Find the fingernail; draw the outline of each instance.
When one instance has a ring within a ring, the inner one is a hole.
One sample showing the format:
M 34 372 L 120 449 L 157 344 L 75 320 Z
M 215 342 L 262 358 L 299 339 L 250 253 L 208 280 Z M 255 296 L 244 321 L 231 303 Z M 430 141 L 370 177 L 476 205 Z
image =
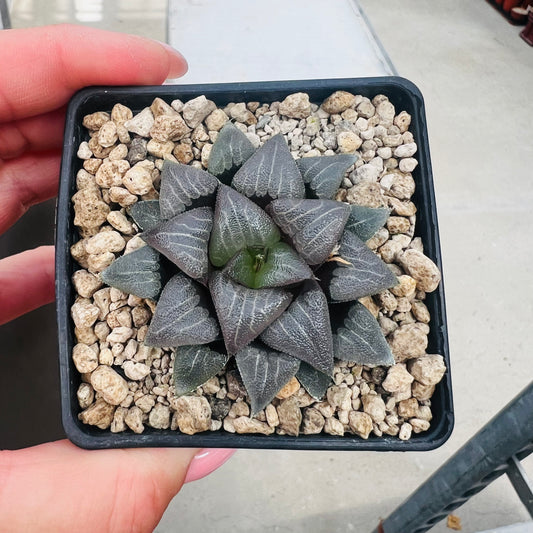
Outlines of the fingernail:
M 236 449 L 203 449 L 195 455 L 191 462 L 185 478 L 185 483 L 187 483 L 198 480 L 210 474 L 221 466 L 235 453 Z
M 167 79 L 178 78 L 182 76 L 187 72 L 188 68 L 188 64 L 186 60 L 182 54 L 177 50 L 172 47 L 167 43 L 159 41 L 157 42 L 166 49 L 170 56 L 171 60 L 170 65 L 170 69 L 167 75 Z

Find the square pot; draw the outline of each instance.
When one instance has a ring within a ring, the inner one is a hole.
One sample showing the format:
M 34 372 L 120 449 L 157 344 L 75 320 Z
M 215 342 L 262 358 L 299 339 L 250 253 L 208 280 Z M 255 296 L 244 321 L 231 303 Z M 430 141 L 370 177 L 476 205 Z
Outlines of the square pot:
M 278 101 L 295 92 L 307 92 L 312 102 L 319 103 L 336 90 L 343 90 L 372 98 L 379 93 L 387 95 L 396 108 L 407 111 L 412 117 L 410 129 L 418 146 L 417 156 L 419 164 L 412 174 L 416 184 L 416 192 L 412 199 L 418 208 L 415 235 L 421 237 L 426 255 L 442 270 L 438 226 L 423 98 L 418 88 L 409 81 L 399 77 L 317 80 L 165 86 L 86 88 L 75 94 L 70 102 L 67 112 L 57 212 L 56 249 L 56 288 L 63 426 L 68 437 L 72 442 L 84 448 L 167 447 L 210 447 L 331 450 L 417 451 L 433 449 L 443 444 L 451 434 L 454 422 L 444 290 L 442 282 L 436 291 L 427 295 L 425 302 L 431 314 L 429 341 L 427 353 L 438 353 L 443 355 L 448 370 L 432 397 L 433 420 L 427 432 L 415 434 L 407 442 L 391 436 L 378 437 L 372 436 L 365 440 L 353 435 L 341 437 L 326 434 L 293 436 L 281 435 L 232 434 L 224 431 L 198 433 L 191 436 L 175 431 L 146 428 L 143 434 L 138 435 L 129 430 L 116 434 L 83 424 L 78 419 L 79 407 L 76 394 L 81 378 L 73 363 L 71 355 L 74 344 L 74 325 L 70 316 L 70 308 L 74 301 L 74 294 L 71 278 L 76 265 L 70 254 L 70 247 L 77 239 L 77 230 L 73 223 L 74 214 L 71 199 L 75 191 L 76 173 L 83 166 L 76 155 L 79 143 L 89 138 L 82 125 L 83 116 L 97 111 L 110 110 L 114 104 L 121 103 L 138 112 L 151 103 L 156 96 L 169 102 L 177 98 L 187 101 L 202 94 L 222 107 L 230 102 L 249 101 L 269 102 Z

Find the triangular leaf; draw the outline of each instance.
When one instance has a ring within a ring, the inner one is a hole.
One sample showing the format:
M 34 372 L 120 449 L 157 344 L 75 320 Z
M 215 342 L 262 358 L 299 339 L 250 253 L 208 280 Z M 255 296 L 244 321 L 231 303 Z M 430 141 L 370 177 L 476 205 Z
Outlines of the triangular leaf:
M 340 242 L 338 256 L 349 264 L 340 263 L 333 261 L 326 264 L 317 272 L 317 276 L 321 281 L 321 285 L 325 292 L 333 301 L 349 301 L 356 300 L 365 296 L 376 294 L 385 289 L 395 286 L 398 282 L 395 276 L 384 262 L 375 254 L 355 235 L 349 231 L 345 231 Z
M 262 333 L 260 338 L 266 344 L 275 349 L 286 353 L 308 363 L 321 372 L 332 375 L 333 371 L 333 348 L 328 306 L 326 297 L 316 282 L 310 280 L 304 284 L 302 291 L 285 312 Z
M 268 405 L 275 396 L 296 373 L 300 365 L 300 361 L 285 354 L 267 348 L 258 344 L 254 344 L 239 351 L 235 356 L 237 366 L 251 401 L 252 416 Z
M 272 200 L 279 198 L 305 198 L 304 182 L 296 164 L 282 135 L 278 134 L 270 139 L 252 155 L 235 175 L 233 179 L 232 186 L 241 193 L 264 206 Z
M 290 237 L 297 251 L 308 264 L 315 265 L 323 263 L 330 255 L 341 236 L 350 212 L 350 208 L 348 204 L 331 200 L 306 200 L 280 199 L 274 201 L 268 206 L 268 210 L 276 224 Z
M 147 200 L 145 201 L 137 202 L 128 208 L 128 214 L 132 217 L 134 221 L 141 230 L 147 231 L 159 224 L 161 220 L 159 200 Z
M 206 282 L 209 268 L 208 253 L 208 244 L 213 222 L 213 211 L 208 206 L 191 210 L 176 216 L 141 235 L 142 239 L 164 255 L 190 277 Z
M 357 159 L 357 155 L 345 154 L 338 154 L 330 156 L 322 156 L 302 158 L 296 160 L 297 165 L 302 175 L 306 188 L 308 198 L 332 199 L 338 190 L 347 169 L 354 164 Z
M 254 247 L 261 248 L 268 247 L 279 241 L 280 237 L 279 230 L 268 215 L 259 207 L 247 198 L 228 186 L 220 185 L 217 196 L 213 228 L 209 248 L 209 256 L 212 263 L 218 267 L 224 266 L 236 253 L 246 247 Z
M 147 346 L 170 347 L 189 345 L 207 344 L 217 339 L 220 333 L 217 322 L 211 311 L 205 288 L 181 273 L 172 277 L 166 285 L 162 292 L 144 342 Z
M 216 192 L 219 182 L 215 177 L 204 171 L 191 166 L 186 165 L 165 160 L 163 166 L 161 174 L 160 200 L 160 210 L 162 219 L 167 220 L 191 208 L 206 206 L 213 207 L 215 200 Z
M 228 360 L 228 356 L 212 350 L 207 346 L 183 346 L 177 348 L 175 352 L 174 367 L 174 383 L 176 394 L 178 397 L 194 390 L 214 376 L 224 368 Z
M 247 160 L 251 157 L 255 150 L 253 145 L 244 133 L 237 128 L 232 123 L 227 122 L 220 131 L 214 143 L 209 156 L 208 167 L 209 172 L 220 179 L 224 183 L 228 185 L 231 183 L 231 179 L 237 170 Z
M 355 205 L 351 205 L 351 212 L 344 230 L 348 230 L 352 232 L 363 241 L 366 241 L 373 237 L 376 232 L 384 225 L 388 218 L 390 213 L 390 210 L 386 208 L 374 208 Z
M 234 354 L 252 341 L 282 313 L 289 305 L 292 297 L 290 293 L 281 289 L 250 289 L 239 284 L 221 272 L 215 271 L 210 278 L 209 286 L 223 335 L 228 354 Z
M 348 304 L 341 304 L 335 307 L 345 318 L 338 327 L 333 326 L 334 333 L 333 338 L 335 357 L 338 359 L 372 367 L 377 366 L 389 366 L 394 364 L 394 357 L 377 321 L 371 313 L 359 302 L 352 302 Z
M 224 271 L 233 279 L 241 284 L 254 289 L 285 286 L 300 282 L 313 276 L 312 271 L 302 258 L 286 243 L 279 242 L 268 248 L 258 250 L 246 248 L 242 250 L 228 262 Z
M 327 390 L 332 383 L 331 377 L 317 370 L 310 365 L 302 361 L 296 376 L 300 383 L 312 397 L 318 400 L 322 399 L 326 393 Z
M 160 293 L 162 284 L 159 257 L 159 253 L 147 245 L 139 249 L 118 258 L 106 269 L 101 274 L 101 278 L 103 282 L 110 286 L 142 298 L 156 299 Z

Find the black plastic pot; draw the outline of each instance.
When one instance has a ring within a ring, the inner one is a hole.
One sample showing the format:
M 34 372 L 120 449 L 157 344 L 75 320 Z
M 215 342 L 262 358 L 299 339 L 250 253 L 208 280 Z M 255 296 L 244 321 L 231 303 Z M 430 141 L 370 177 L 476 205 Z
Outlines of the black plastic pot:
M 388 436 L 364 440 L 356 436 L 302 435 L 297 437 L 276 435 L 244 435 L 232 434 L 222 431 L 201 433 L 191 436 L 168 430 L 157 430 L 147 427 L 141 436 L 129 431 L 116 434 L 83 424 L 78 420 L 79 407 L 75 393 L 80 383 L 80 376 L 72 361 L 71 354 L 74 343 L 74 325 L 70 317 L 70 308 L 74 300 L 71 278 L 76 266 L 68 250 L 77 239 L 77 230 L 73 223 L 73 208 L 70 200 L 75 191 L 75 175 L 82 165 L 76 154 L 80 142 L 89 138 L 82 125 L 83 116 L 96 111 L 109 110 L 119 102 L 137 112 L 149 105 L 156 96 L 168 101 L 178 98 L 185 101 L 203 94 L 220 106 L 233 102 L 250 101 L 269 102 L 281 100 L 289 94 L 300 91 L 307 92 L 313 102 L 319 103 L 336 90 L 345 90 L 371 98 L 379 93 L 387 95 L 398 111 L 405 110 L 412 116 L 411 130 L 418 145 L 417 157 L 420 164 L 413 173 L 417 188 L 413 200 L 418 208 L 416 234 L 422 238 L 426 254 L 442 269 L 437 217 L 423 98 L 417 87 L 409 81 L 398 77 L 376 78 L 291 81 L 177 86 L 86 88 L 76 93 L 68 105 L 57 214 L 56 255 L 56 287 L 63 425 L 69 439 L 82 448 L 165 447 L 210 447 L 333 450 L 418 451 L 433 449 L 443 444 L 451 434 L 454 421 L 444 291 L 443 283 L 434 293 L 429 294 L 425 302 L 431 314 L 428 352 L 444 355 L 448 371 L 438 386 L 432 399 L 433 418 L 430 429 L 426 433 L 415 434 L 407 442 Z

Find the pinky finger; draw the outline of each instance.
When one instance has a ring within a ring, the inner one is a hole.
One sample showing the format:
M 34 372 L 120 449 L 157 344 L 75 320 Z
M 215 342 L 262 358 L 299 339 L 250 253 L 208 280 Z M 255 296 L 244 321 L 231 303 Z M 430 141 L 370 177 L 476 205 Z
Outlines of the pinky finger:
M 54 246 L 43 246 L 38 248 L 20 253 L 0 260 L 0 325 L 54 300 Z

